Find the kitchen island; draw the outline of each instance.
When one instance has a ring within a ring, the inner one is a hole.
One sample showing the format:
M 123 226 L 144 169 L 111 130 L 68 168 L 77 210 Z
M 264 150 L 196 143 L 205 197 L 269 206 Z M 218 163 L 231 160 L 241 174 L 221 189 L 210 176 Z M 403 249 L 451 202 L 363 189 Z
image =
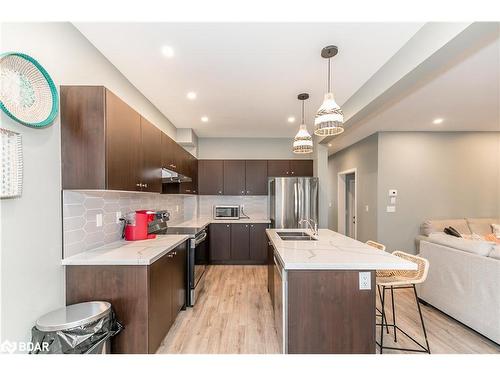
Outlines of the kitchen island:
M 269 239 L 268 254 L 268 289 L 273 303 L 275 323 L 282 352 L 293 354 L 310 354 L 314 353 L 333 354 L 374 354 L 376 349 L 375 336 L 376 321 L 375 311 L 376 293 L 375 270 L 415 270 L 417 265 L 330 230 L 320 229 L 315 236 L 310 230 L 296 229 L 267 229 L 266 233 Z M 304 232 L 313 238 L 294 240 L 293 235 L 284 240 L 279 234 L 283 232 L 295 233 Z

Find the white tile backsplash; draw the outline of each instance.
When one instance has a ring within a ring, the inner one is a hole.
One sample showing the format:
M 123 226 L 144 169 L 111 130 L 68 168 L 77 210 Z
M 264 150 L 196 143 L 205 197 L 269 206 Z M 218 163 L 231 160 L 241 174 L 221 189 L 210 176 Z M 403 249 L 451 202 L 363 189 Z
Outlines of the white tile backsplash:
M 189 213 L 187 220 L 197 213 L 191 212 L 197 208 L 197 200 L 196 196 L 168 195 L 149 193 L 119 192 L 105 191 L 72 191 L 64 190 L 63 195 L 63 244 L 64 258 L 120 239 L 123 223 L 116 223 L 116 213 L 120 212 L 122 216 L 131 211 L 142 209 L 162 210 L 167 209 L 171 214 L 169 223 L 181 222 L 185 220 L 185 206 L 188 207 Z M 98 227 L 96 221 L 96 214 L 102 214 L 102 226 Z
M 268 218 L 268 196 L 198 196 L 198 208 L 199 216 L 204 217 L 213 217 L 213 205 L 243 205 L 245 214 L 255 219 L 261 219 Z
M 116 223 L 116 213 L 120 212 L 122 216 L 131 211 L 142 209 L 160 210 L 167 209 L 170 213 L 170 225 L 178 223 L 198 217 L 212 217 L 213 205 L 243 205 L 245 214 L 256 219 L 263 219 L 268 217 L 267 196 L 201 196 L 126 192 L 104 191 L 76 191 L 64 190 L 63 195 L 63 247 L 64 257 L 68 257 L 76 254 L 121 239 L 122 223 Z M 102 214 L 102 226 L 96 226 L 96 214 Z

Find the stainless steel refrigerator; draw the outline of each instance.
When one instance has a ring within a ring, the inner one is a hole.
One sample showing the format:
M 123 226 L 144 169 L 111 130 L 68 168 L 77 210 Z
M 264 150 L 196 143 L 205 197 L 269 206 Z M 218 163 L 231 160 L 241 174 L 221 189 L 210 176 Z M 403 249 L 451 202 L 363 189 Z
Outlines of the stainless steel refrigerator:
M 268 195 L 269 210 L 271 223 L 271 228 L 308 228 L 306 223 L 299 224 L 300 219 L 311 219 L 318 224 L 318 188 L 319 182 L 317 177 L 277 177 L 275 178 L 270 178 L 268 182 L 269 186 Z

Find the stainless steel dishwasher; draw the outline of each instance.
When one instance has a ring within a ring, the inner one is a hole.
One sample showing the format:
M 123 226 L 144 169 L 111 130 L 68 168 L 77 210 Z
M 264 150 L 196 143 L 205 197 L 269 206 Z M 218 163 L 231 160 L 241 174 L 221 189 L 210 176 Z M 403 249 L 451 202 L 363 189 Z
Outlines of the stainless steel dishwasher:
M 285 324 L 286 318 L 285 313 L 284 304 L 286 293 L 286 275 L 282 266 L 275 254 L 274 259 L 274 318 L 278 341 L 282 353 L 286 353 L 285 345 L 286 341 L 285 334 Z

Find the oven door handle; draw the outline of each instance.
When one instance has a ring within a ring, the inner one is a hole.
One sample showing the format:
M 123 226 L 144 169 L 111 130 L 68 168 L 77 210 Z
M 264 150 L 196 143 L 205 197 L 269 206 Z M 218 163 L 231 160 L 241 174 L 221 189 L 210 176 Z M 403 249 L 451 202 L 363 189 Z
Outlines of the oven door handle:
M 195 238 L 195 246 L 199 245 L 201 243 L 205 240 L 207 236 L 207 232 L 205 232 L 200 236 Z

